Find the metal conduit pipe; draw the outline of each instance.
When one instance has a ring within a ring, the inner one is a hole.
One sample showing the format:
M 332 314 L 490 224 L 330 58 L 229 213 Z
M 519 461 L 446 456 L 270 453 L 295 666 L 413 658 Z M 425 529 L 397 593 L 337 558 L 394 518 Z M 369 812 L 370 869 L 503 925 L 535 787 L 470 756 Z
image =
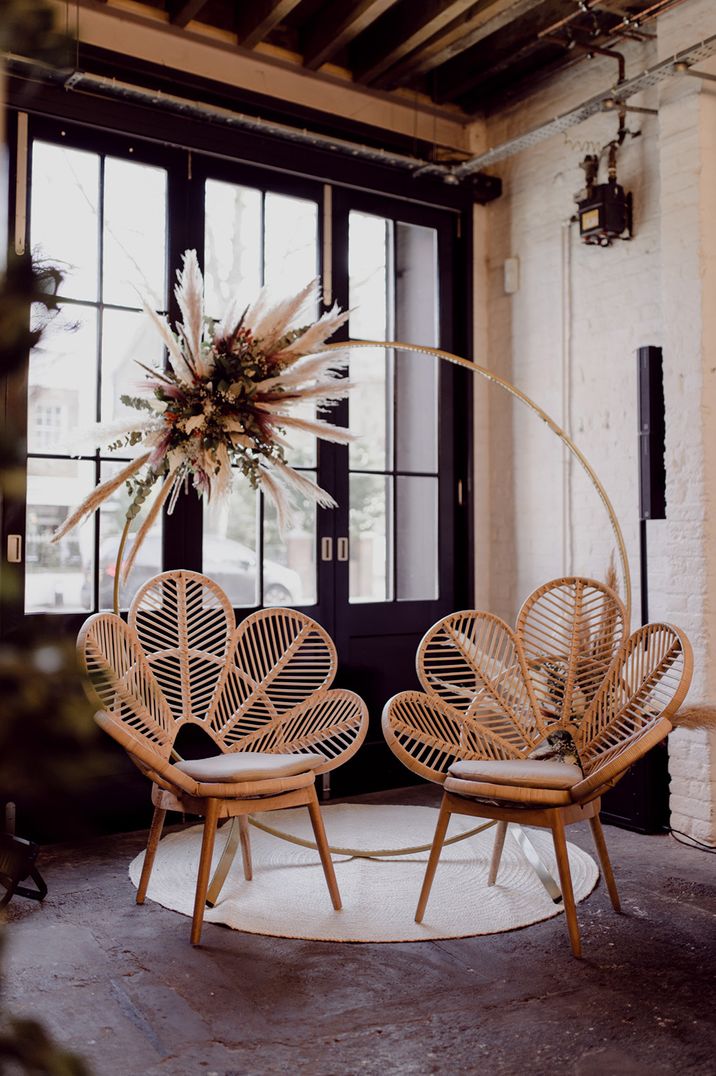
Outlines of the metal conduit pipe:
M 644 23 L 650 21 L 660 15 L 685 2 L 685 0 L 658 0 L 654 4 L 642 11 L 631 16 L 624 16 L 621 23 L 604 31 L 606 35 L 610 37 L 637 30 Z M 549 37 L 559 30 L 570 27 L 574 21 L 591 13 L 595 15 L 600 12 L 607 14 L 615 14 L 606 5 L 598 0 L 581 0 L 578 7 L 566 16 L 558 20 L 539 32 L 538 38 Z
M 626 62 L 623 54 L 615 50 L 604 47 L 576 41 L 576 40 L 569 41 L 569 47 L 582 51 L 589 57 L 595 54 L 608 57 L 616 60 L 618 64 L 618 83 L 624 82 L 626 75 Z M 549 35 L 545 40 L 553 40 L 558 43 L 565 44 L 557 35 Z
M 695 62 L 709 58 L 716 53 L 716 34 L 680 52 L 639 74 L 595 95 L 569 111 L 542 125 L 458 164 L 445 164 L 366 145 L 242 113 L 98 75 L 79 71 L 59 79 L 69 92 L 93 94 L 161 109 L 180 115 L 250 130 L 400 169 L 412 176 L 431 175 L 448 183 L 457 184 L 499 161 L 512 156 L 576 125 L 604 110 L 604 102 L 609 101 L 608 107 L 615 108 L 633 96 L 669 77 L 687 72 Z M 24 57 L 8 55 L 6 59 L 8 69 L 36 73 L 41 65 Z M 48 78 L 58 82 L 59 72 L 45 67 Z
M 343 154 L 404 170 L 412 174 L 431 174 L 452 183 L 451 166 L 367 145 L 243 113 L 112 78 L 81 71 L 62 76 L 55 70 L 20 56 L 9 54 L 6 61 L 11 72 L 17 70 L 37 72 L 41 68 L 52 81 L 59 82 L 67 91 L 118 100 L 164 110 L 185 117 L 207 121 L 272 136 L 317 148 L 339 152 Z
M 606 100 L 614 102 L 610 107 L 617 107 L 633 96 L 669 78 L 682 73 L 696 62 L 709 58 L 716 53 L 716 34 L 707 39 L 677 53 L 637 75 L 593 96 L 574 108 L 545 123 L 453 167 L 452 172 L 460 180 L 497 162 L 512 156 L 580 123 L 603 110 L 603 105 Z

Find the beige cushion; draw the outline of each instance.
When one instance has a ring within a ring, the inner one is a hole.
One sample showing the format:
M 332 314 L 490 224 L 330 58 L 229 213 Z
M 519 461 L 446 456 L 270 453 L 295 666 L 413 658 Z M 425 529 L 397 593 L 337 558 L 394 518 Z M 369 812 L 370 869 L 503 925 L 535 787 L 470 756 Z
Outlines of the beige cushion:
M 212 783 L 243 782 L 282 778 L 308 772 L 318 768 L 328 761 L 326 757 L 319 753 L 291 753 L 237 752 L 217 755 L 207 758 L 182 761 L 176 764 L 176 768 L 198 781 Z
M 574 802 L 570 790 L 531 788 L 526 786 L 491 783 L 460 779 L 448 776 L 444 783 L 445 791 L 493 805 L 506 805 L 533 808 L 568 806 Z
M 511 760 L 483 761 L 479 760 L 461 761 L 454 763 L 449 770 L 450 776 L 461 780 L 503 785 L 503 784 L 533 788 L 567 790 L 583 779 L 583 774 L 579 767 L 573 764 L 549 760 L 517 759 Z

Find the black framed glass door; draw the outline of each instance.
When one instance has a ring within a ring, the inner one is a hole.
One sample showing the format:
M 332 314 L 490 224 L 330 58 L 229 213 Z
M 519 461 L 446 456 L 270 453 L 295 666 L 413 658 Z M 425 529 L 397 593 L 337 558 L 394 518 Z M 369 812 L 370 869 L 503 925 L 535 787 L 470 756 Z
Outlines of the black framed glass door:
M 396 691 L 416 686 L 415 654 L 422 635 L 438 618 L 468 602 L 470 570 L 459 568 L 457 527 L 465 511 L 462 493 L 468 486 L 468 459 L 464 452 L 464 414 L 455 403 L 466 387 L 457 368 L 434 357 L 403 350 L 374 347 L 351 351 L 350 375 L 356 384 L 341 412 L 360 439 L 346 449 L 336 450 L 336 509 L 335 622 L 344 683 L 363 695 L 371 711 L 371 731 L 359 756 L 333 779 L 337 791 L 396 785 L 410 779 L 385 748 L 379 721 L 384 703 Z M 454 276 L 459 223 L 456 215 L 342 189 L 333 198 L 333 278 L 337 300 L 352 311 L 347 331 L 352 339 L 387 340 L 452 350 L 456 346 L 454 328 L 459 313 Z
M 324 283 L 323 307 L 309 312 L 310 320 L 336 301 L 352 313 L 345 335 L 462 349 L 465 319 L 456 274 L 463 258 L 457 212 L 335 187 L 256 166 L 148 144 L 125 136 L 30 116 L 24 152 L 28 168 L 28 249 L 65 268 L 60 317 L 29 362 L 26 378 L 9 389 L 8 401 L 27 418 L 27 479 L 3 514 L 3 548 L 10 532 L 24 539 L 25 558 L 2 568 L 18 585 L 4 592 L 3 632 L 38 613 L 55 615 L 59 631 L 72 635 L 91 611 L 110 607 L 116 547 L 126 507 L 122 490 L 89 522 L 54 547 L 48 539 L 67 511 L 130 456 L 103 452 L 87 442 L 83 432 L 93 421 L 120 425 L 127 412 L 120 399 L 142 375 L 133 362 L 161 363 L 161 347 L 141 313 L 140 293 L 174 322 L 173 276 L 185 248 L 196 248 L 205 274 L 207 314 L 218 318 L 231 297 L 247 304 L 264 283 L 278 300 L 316 276 Z M 470 584 L 467 511 L 459 491 L 467 488 L 467 384 L 462 371 L 426 356 L 380 348 L 352 351 L 350 375 L 358 384 L 349 399 L 322 417 L 353 428 L 360 439 L 347 449 L 292 431 L 288 461 L 334 496 L 339 508 L 327 511 L 299 503 L 290 529 L 280 535 L 272 506 L 238 476 L 230 499 L 208 506 L 190 492 L 150 535 L 122 597 L 125 607 L 137 586 L 163 567 L 206 571 L 228 592 L 240 617 L 265 604 L 297 606 L 324 624 L 338 645 L 340 680 L 366 697 L 373 718 L 368 742 L 353 762 L 332 776 L 336 793 L 399 784 L 409 778 L 383 746 L 379 715 L 388 696 L 415 684 L 414 657 L 422 633 L 440 616 L 468 603 Z

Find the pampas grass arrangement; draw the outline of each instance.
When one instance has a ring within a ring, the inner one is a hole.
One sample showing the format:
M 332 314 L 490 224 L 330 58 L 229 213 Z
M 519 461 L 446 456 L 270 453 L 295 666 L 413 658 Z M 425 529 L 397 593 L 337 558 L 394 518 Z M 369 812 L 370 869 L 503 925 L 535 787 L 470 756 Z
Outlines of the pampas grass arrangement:
M 344 352 L 321 350 L 326 341 L 349 317 L 335 306 L 315 322 L 301 328 L 291 327 L 318 299 L 318 283 L 314 280 L 296 295 L 269 307 L 265 288 L 251 305 L 240 312 L 234 303 L 218 324 L 205 317 L 203 280 L 195 250 L 184 253 L 175 292 L 182 319 L 173 330 L 166 319 L 144 303 L 144 308 L 167 349 L 168 368 L 150 368 L 138 363 L 146 374 L 137 397 L 121 396 L 122 403 L 137 410 L 137 419 L 96 430 L 97 440 L 111 440 L 110 450 L 139 446 L 147 450 L 108 482 L 96 488 L 86 500 L 72 512 L 52 537 L 55 543 L 90 515 L 125 481 L 131 497 L 126 520 L 136 518 L 155 483 L 162 483 L 154 505 L 137 533 L 123 572 L 126 580 L 143 541 L 165 502 L 171 514 L 181 489 L 191 481 L 199 496 L 222 497 L 230 491 L 235 468 L 274 502 L 281 530 L 289 523 L 293 499 L 307 497 L 324 507 L 335 507 L 334 498 L 285 462 L 291 431 L 302 431 L 322 439 L 346 444 L 354 439 L 350 432 L 320 418 L 308 419 L 294 413 L 299 404 L 312 400 L 320 410 L 348 394 L 353 384 L 343 375 L 347 359 Z

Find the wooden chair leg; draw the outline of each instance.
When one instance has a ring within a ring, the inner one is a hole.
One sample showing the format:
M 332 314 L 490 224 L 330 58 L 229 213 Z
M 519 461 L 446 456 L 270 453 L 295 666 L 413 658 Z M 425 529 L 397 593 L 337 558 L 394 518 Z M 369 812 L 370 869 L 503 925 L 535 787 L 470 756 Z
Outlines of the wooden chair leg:
M 415 915 L 415 922 L 422 922 L 437 866 L 449 823 L 451 812 L 444 796 L 441 805 L 432 846 Z
M 198 872 L 191 935 L 191 943 L 199 946 L 201 937 L 204 911 L 210 874 L 220 801 L 216 799 L 207 799 L 201 851 Z
M 617 913 L 621 912 L 620 900 L 608 853 L 605 837 L 598 813 L 590 819 L 591 829 L 608 892 L 614 909 Z
M 136 903 L 140 905 L 144 903 L 145 898 L 155 858 L 156 852 L 160 839 L 167 810 L 155 807 L 149 833 L 141 875 L 136 897 Z
M 247 816 L 243 815 L 239 817 L 241 847 L 244 875 L 246 880 L 252 880 L 253 875 L 252 870 L 252 863 L 250 837 L 249 820 Z
M 570 870 L 563 818 L 559 810 L 553 810 L 551 814 L 551 827 L 561 886 L 563 901 L 572 951 L 575 957 L 581 958 L 581 943 Z
M 222 853 L 207 890 L 206 905 L 213 908 L 217 903 L 226 878 L 233 864 L 236 852 L 239 845 L 240 829 L 239 816 L 233 816 L 222 828 L 222 833 L 226 830 L 226 842 Z
M 497 828 L 487 883 L 488 886 L 494 886 L 496 882 L 502 855 L 508 824 L 507 822 L 502 821 L 497 823 Z
M 310 789 L 308 807 L 310 817 L 324 873 L 334 909 L 341 910 L 342 904 L 331 856 L 326 836 L 322 817 L 315 789 L 314 787 Z

